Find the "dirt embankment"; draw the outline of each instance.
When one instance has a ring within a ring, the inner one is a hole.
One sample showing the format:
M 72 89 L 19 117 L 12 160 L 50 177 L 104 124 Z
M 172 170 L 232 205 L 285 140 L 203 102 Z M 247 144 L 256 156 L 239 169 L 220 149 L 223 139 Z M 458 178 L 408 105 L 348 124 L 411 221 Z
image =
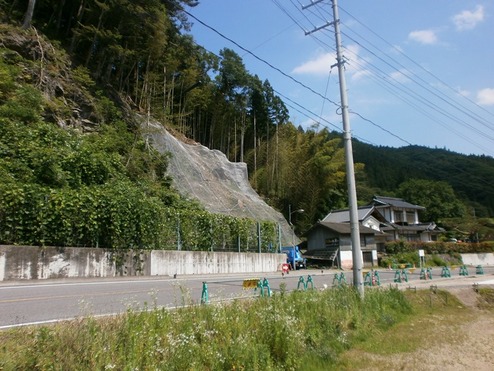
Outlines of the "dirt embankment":
M 463 370 L 490 371 L 494 369 L 494 302 L 487 303 L 472 287 L 449 287 L 445 290 L 457 297 L 462 305 L 458 309 L 460 314 L 456 318 L 449 313 L 446 318 L 439 314 L 431 314 L 426 316 L 430 318 L 420 318 L 410 326 L 415 328 L 422 327 L 419 331 L 423 338 L 419 347 L 412 347 L 416 350 L 391 354 L 381 354 L 353 351 L 351 357 L 360 357 L 365 360 L 360 364 L 366 364 L 365 370 Z M 407 333 L 402 339 L 407 342 Z M 414 338 L 411 342 L 417 341 Z

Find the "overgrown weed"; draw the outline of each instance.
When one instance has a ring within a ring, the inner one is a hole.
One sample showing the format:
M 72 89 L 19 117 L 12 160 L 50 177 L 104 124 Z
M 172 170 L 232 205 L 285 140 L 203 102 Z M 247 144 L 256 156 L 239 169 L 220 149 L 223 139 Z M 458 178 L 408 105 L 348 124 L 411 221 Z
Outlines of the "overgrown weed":
M 236 300 L 224 305 L 195 305 L 171 311 L 156 307 L 146 311 L 127 310 L 123 315 L 100 319 L 89 317 L 58 325 L 18 329 L 1 332 L 0 369 L 37 369 L 70 370 L 109 369 L 224 370 L 273 370 L 326 369 L 337 361 L 340 354 L 366 339 L 402 322 L 413 310 L 402 292 L 395 289 L 382 289 L 368 290 L 363 301 L 352 287 L 320 291 L 312 290 L 287 293 L 247 300 Z

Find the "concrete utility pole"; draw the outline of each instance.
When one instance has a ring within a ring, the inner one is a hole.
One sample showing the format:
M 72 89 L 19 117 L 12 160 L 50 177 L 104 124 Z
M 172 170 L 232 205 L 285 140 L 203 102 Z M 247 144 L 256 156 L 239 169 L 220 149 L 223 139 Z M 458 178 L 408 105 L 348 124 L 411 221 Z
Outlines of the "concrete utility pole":
M 336 57 L 337 63 L 331 67 L 337 66 L 338 68 L 343 127 L 344 149 L 345 149 L 347 185 L 348 191 L 352 249 L 353 271 L 353 279 L 354 285 L 358 290 L 362 298 L 364 297 L 364 290 L 362 270 L 363 265 L 361 248 L 360 243 L 360 237 L 355 177 L 350 125 L 348 113 L 348 104 L 346 83 L 344 71 L 344 59 L 341 52 L 341 38 L 339 24 L 339 18 L 337 0 L 332 0 L 333 16 L 333 22 L 329 22 L 325 25 L 314 30 L 306 33 L 306 35 L 333 24 L 335 36 L 337 57 Z M 321 2 L 323 0 L 311 0 L 311 4 L 302 8 L 303 9 Z

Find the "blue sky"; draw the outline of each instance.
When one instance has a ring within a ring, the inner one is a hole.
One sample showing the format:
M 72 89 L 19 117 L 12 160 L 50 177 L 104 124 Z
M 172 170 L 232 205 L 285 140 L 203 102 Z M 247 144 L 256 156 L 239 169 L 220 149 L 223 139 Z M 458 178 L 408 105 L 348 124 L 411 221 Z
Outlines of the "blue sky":
M 390 0 L 358 1 L 339 0 L 343 53 L 347 60 L 346 73 L 352 135 L 360 140 L 375 145 L 398 147 L 414 144 L 447 149 L 461 153 L 494 156 L 494 1 L 446 0 Z M 191 33 L 198 44 L 217 54 L 223 48 L 233 49 L 241 56 L 249 72 L 269 81 L 288 106 L 292 123 L 306 127 L 327 127 L 332 130 L 343 130 L 336 103 L 340 102 L 337 68 L 330 68 L 336 63 L 333 27 L 328 27 L 306 36 L 305 32 L 310 31 L 332 20 L 331 1 L 325 0 L 305 10 L 301 9 L 302 5 L 310 4 L 311 0 L 202 0 L 198 6 L 188 10 L 191 14 L 267 62 L 294 78 L 295 82 L 230 42 L 194 19 Z

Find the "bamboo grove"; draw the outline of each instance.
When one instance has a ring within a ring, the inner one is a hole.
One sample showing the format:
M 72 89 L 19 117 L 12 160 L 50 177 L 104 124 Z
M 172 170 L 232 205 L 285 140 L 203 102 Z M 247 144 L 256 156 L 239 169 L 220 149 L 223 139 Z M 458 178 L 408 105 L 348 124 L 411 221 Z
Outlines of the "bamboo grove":
M 231 49 L 222 49 L 218 56 L 197 45 L 187 31 L 191 26 L 182 9 L 197 5 L 197 1 L 159 0 L 132 1 L 122 0 L 98 1 L 59 1 L 37 0 L 31 16 L 27 11 L 26 1 L 0 1 L 4 22 L 41 32 L 62 47 L 70 58 L 74 72 L 85 84 L 101 87 L 100 98 L 111 93 L 118 96 L 132 109 L 154 117 L 165 125 L 210 148 L 222 150 L 231 161 L 247 162 L 252 185 L 271 205 L 286 214 L 289 205 L 307 210 L 294 220 L 299 231 L 304 230 L 331 208 L 343 207 L 345 203 L 344 162 L 340 139 L 334 132 L 296 129 L 288 120 L 288 110 L 269 82 L 247 72 L 241 57 Z M 103 119 L 108 124 L 112 119 Z M 101 111 L 109 112 L 104 106 Z

